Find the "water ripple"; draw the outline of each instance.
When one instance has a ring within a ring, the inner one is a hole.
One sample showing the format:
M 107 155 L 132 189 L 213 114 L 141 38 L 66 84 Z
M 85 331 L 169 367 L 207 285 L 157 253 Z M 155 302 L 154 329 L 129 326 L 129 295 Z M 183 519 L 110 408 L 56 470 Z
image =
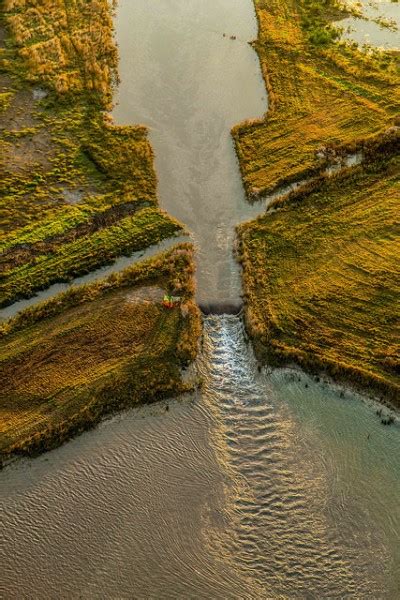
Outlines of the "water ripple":
M 132 410 L 111 420 L 40 459 L 18 463 L 1 472 L 0 555 L 2 570 L 0 597 L 11 598 L 190 598 L 209 599 L 351 598 L 391 600 L 398 597 L 399 579 L 399 480 L 394 457 L 400 446 L 397 429 L 372 427 L 371 413 L 362 403 L 337 405 L 340 396 L 308 381 L 308 389 L 292 374 L 279 371 L 259 374 L 254 357 L 246 342 L 241 320 L 236 317 L 206 317 L 204 350 L 198 364 L 204 387 L 197 394 L 169 402 L 169 411 L 163 403 Z M 343 413 L 351 409 L 361 424 L 358 432 Z M 314 423 L 326 423 L 324 435 L 318 438 Z M 300 419 L 300 410 L 309 411 L 307 418 Z
M 293 422 L 283 404 L 277 404 L 271 384 L 267 377 L 259 375 L 256 362 L 246 343 L 242 322 L 237 317 L 227 316 L 217 317 L 209 316 L 205 321 L 205 351 L 199 367 L 205 382 L 204 392 L 210 403 L 216 407 L 226 439 L 228 457 L 225 453 L 223 460 L 231 465 L 242 480 L 241 491 L 234 500 L 232 509 L 235 514 L 235 534 L 231 537 L 239 568 L 251 571 L 254 578 L 275 597 L 339 598 L 346 597 L 379 597 L 382 582 L 371 582 L 369 558 L 365 559 L 362 548 L 344 544 L 336 530 L 340 524 L 330 522 L 324 508 L 329 501 L 326 480 L 321 472 L 315 473 L 315 459 L 309 449 L 302 447 Z

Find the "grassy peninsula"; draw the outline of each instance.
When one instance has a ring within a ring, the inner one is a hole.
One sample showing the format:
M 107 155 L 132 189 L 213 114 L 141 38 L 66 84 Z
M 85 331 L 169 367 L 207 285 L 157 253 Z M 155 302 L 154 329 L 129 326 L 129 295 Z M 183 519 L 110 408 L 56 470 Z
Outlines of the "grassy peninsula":
M 400 248 L 398 231 L 400 204 L 400 133 L 398 118 L 400 103 L 398 55 L 381 52 L 363 53 L 352 45 L 339 43 L 329 21 L 340 14 L 337 3 L 330 0 L 271 1 L 255 0 L 261 33 L 256 44 L 270 95 L 270 111 L 264 121 L 244 124 L 233 130 L 248 196 L 259 196 L 283 184 L 314 174 L 315 179 L 302 189 L 276 201 L 265 216 L 239 227 L 240 257 L 243 267 L 246 324 L 260 358 L 278 364 L 297 363 L 312 371 L 322 371 L 380 395 L 400 406 L 399 285 L 398 259 Z M 364 163 L 331 177 L 318 174 L 335 158 L 355 149 L 363 149 Z
M 400 156 L 396 155 L 383 163 L 374 163 L 321 182 L 313 191 L 294 193 L 281 204 L 281 208 L 252 223 L 240 227 L 244 281 L 247 307 L 246 322 L 260 357 L 279 363 L 296 362 L 312 370 L 321 369 L 336 377 L 349 379 L 359 387 L 369 388 L 393 400 L 400 397 L 399 293 L 398 260 L 400 244 L 396 229 L 398 225 L 400 186 Z
M 330 22 L 345 14 L 343 4 L 335 0 L 254 0 L 259 24 L 259 36 L 254 46 L 258 54 L 269 95 L 269 110 L 264 120 L 244 123 L 234 128 L 233 133 L 244 183 L 249 198 L 259 197 L 282 185 L 322 171 L 336 153 L 341 154 L 362 148 L 397 122 L 400 103 L 398 54 L 380 51 L 364 53 L 349 43 L 335 41 L 337 33 Z
M 157 207 L 156 184 L 152 153 L 145 128 L 140 126 L 119 127 L 113 125 L 107 112 L 111 108 L 113 87 L 117 81 L 118 57 L 113 37 L 112 8 L 107 0 L 65 2 L 61 0 L 38 3 L 32 0 L 3 0 L 1 4 L 0 71 L 0 306 L 4 306 L 58 281 L 66 281 L 114 260 L 118 256 L 140 249 L 176 234 L 183 227 Z
M 82 431 L 99 421 L 103 415 L 140 402 L 157 400 L 187 391 L 189 385 L 182 382 L 181 369 L 195 359 L 201 326 L 198 308 L 193 300 L 193 258 L 191 244 L 180 244 L 168 252 L 89 285 L 76 287 L 44 303 L 23 311 L 1 327 L 0 376 L 2 383 L 0 394 L 0 462 L 14 455 L 32 455 L 57 446 L 72 435 Z M 165 293 L 180 294 L 180 306 L 166 310 L 161 303 Z

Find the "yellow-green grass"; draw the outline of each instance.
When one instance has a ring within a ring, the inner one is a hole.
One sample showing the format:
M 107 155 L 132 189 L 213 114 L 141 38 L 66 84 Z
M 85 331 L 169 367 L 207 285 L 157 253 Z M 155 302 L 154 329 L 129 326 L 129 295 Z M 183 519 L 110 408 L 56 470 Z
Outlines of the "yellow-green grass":
M 400 106 L 400 81 L 397 55 L 387 53 L 363 53 L 350 44 L 337 43 L 330 19 L 340 14 L 336 0 L 254 0 L 259 24 L 259 37 L 254 44 L 259 56 L 269 95 L 269 111 L 263 120 L 244 123 L 234 128 L 233 133 L 245 187 L 249 197 L 255 197 L 270 191 L 284 183 L 291 182 L 322 169 L 326 166 L 326 158 L 320 150 L 328 146 L 351 151 L 378 136 L 395 122 Z
M 398 152 L 377 162 L 369 162 L 332 179 L 323 179 L 313 185 L 314 189 L 294 194 L 277 204 L 278 208 L 255 221 L 239 227 L 245 298 L 247 327 L 254 340 L 256 350 L 261 359 L 282 363 L 295 362 L 312 371 L 323 369 L 335 377 L 350 381 L 361 388 L 380 393 L 400 405 L 400 282 L 399 271 L 400 157 Z
M 183 392 L 188 388 L 182 381 L 181 368 L 195 358 L 201 326 L 199 312 L 193 301 L 193 261 L 191 245 L 179 245 L 166 253 L 94 284 L 77 287 L 43 304 L 28 309 L 1 327 L 0 374 L 2 385 L 0 391 L 0 459 L 4 461 L 17 454 L 32 455 L 58 445 L 71 436 L 93 425 L 105 414 L 141 402 L 151 401 Z M 165 309 L 160 302 L 164 291 L 181 295 L 181 305 L 173 309 Z
M 97 94 L 99 103 L 108 108 L 112 100 L 112 87 L 117 79 L 117 69 L 118 55 L 113 37 L 112 4 L 107 0 L 97 0 L 93 2 L 82 0 L 65 1 L 58 0 L 2 0 L 0 6 L 24 64 L 26 78 L 33 83 L 43 83 L 61 95 L 89 92 Z
M 170 235 L 180 227 L 157 208 L 156 183 L 152 152 L 144 126 L 115 127 L 106 112 L 110 110 L 114 86 L 118 79 L 117 70 L 118 56 L 113 36 L 112 5 L 106 0 L 65 2 L 61 0 L 38 2 L 34 0 L 0 0 L 0 28 L 6 32 L 5 42 L 0 48 L 0 144 L 0 264 L 3 302 L 7 303 L 18 297 L 22 291 L 25 295 L 54 281 L 72 277 L 110 261 L 120 254 L 139 249 Z M 40 100 L 33 99 L 33 91 L 40 95 L 43 88 L 48 95 Z M 138 210 L 147 206 L 151 212 L 138 214 Z
M 27 226 L 40 226 L 40 221 L 52 219 L 56 222 L 60 213 L 74 212 L 75 206 L 69 203 L 68 194 L 79 192 L 79 206 L 91 204 L 105 193 L 117 204 L 128 195 L 131 199 L 156 203 L 156 178 L 153 167 L 153 155 L 148 142 L 145 127 L 114 127 L 105 122 L 96 109 L 84 105 L 85 99 L 81 98 L 81 104 L 72 108 L 60 105 L 56 108 L 51 106 L 52 98 L 43 100 L 35 113 L 36 129 L 34 135 L 29 131 L 17 140 L 12 139 L 8 133 L 3 133 L 0 143 L 4 149 L 0 163 L 1 182 L 0 187 L 0 219 L 2 236 L 17 232 Z
M 108 0 L 66 2 L 62 0 L 0 0 L 0 65 L 0 305 L 8 304 L 56 281 L 65 281 L 94 269 L 117 258 L 175 235 L 182 226 L 158 208 L 153 155 L 144 126 L 115 127 L 108 115 L 117 78 L 117 49 L 113 38 L 112 5 Z M 193 261 L 191 245 L 181 245 L 172 251 L 87 286 L 73 287 L 66 293 L 27 309 L 0 327 L 0 463 L 17 454 L 32 455 L 56 446 L 99 420 L 105 414 L 139 402 L 155 400 L 185 391 L 180 369 L 195 359 L 201 327 L 199 312 L 193 300 Z M 181 306 L 168 310 L 160 302 L 164 290 L 182 297 Z
M 80 227 L 87 226 L 92 223 L 106 221 L 108 216 L 127 206 L 131 208 L 133 213 L 144 205 L 128 195 L 122 195 L 117 198 L 111 193 L 90 198 L 83 204 L 70 205 L 59 209 L 57 215 L 57 220 L 50 216 L 46 219 L 41 219 L 40 224 L 33 223 L 23 228 L 11 231 L 9 234 L 3 235 L 0 244 L 0 252 L 3 256 L 7 253 L 16 252 L 18 246 L 24 245 L 29 249 L 54 240 L 62 236 L 66 236 Z
M 100 229 L 89 235 L 78 236 L 76 240 L 67 243 L 57 244 L 51 250 L 45 246 L 43 253 L 32 257 L 30 261 L 4 272 L 0 278 L 0 306 L 8 305 L 18 299 L 31 297 L 37 290 L 46 288 L 53 283 L 67 281 L 91 271 L 105 264 L 112 263 L 119 255 L 126 255 L 155 244 L 166 238 L 175 236 L 181 229 L 181 225 L 157 209 L 153 208 L 144 208 L 133 215 L 122 218 L 115 224 Z

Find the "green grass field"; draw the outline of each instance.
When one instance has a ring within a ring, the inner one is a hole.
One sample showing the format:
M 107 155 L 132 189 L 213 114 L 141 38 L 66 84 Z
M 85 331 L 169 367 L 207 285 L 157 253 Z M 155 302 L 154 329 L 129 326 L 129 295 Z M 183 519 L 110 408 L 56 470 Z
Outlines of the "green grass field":
M 175 234 L 182 226 L 158 209 L 152 151 L 147 138 L 147 129 L 139 125 L 122 127 L 113 125 L 107 112 L 112 104 L 113 89 L 117 81 L 118 56 L 113 35 L 112 9 L 107 0 L 100 0 L 92 5 L 83 0 L 67 4 L 61 0 L 38 3 L 33 0 L 2 0 L 1 6 L 0 28 L 3 40 L 0 44 L 0 258 L 0 305 L 4 305 L 57 281 L 67 280 L 109 262 L 119 256 L 145 247 Z
M 56 446 L 72 435 L 96 423 L 103 415 L 139 402 L 152 401 L 180 393 L 188 389 L 181 379 L 181 367 L 195 359 L 201 326 L 199 312 L 193 301 L 193 259 L 191 245 L 176 246 L 173 250 L 93 284 L 74 288 L 45 303 L 26 310 L 1 327 L 0 376 L 2 383 L 0 394 L 0 459 L 5 460 L 16 454 L 31 455 Z M 161 302 L 164 292 L 179 294 L 181 302 L 175 309 L 165 309 Z
M 400 185 L 400 157 L 398 152 L 393 155 L 316 184 L 313 190 L 293 194 L 276 206 L 279 208 L 254 222 L 242 225 L 239 229 L 246 301 L 246 323 L 260 357 L 278 363 L 296 362 L 313 371 L 321 369 L 336 377 L 350 381 L 359 387 L 380 393 L 400 404 L 400 313 L 400 284 L 398 260 L 400 250 L 399 225 Z

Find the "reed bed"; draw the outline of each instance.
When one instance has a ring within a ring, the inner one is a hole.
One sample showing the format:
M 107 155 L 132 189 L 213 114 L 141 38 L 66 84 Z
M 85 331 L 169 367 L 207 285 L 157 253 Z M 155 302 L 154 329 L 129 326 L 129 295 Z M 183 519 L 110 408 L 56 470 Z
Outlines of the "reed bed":
M 2 0 L 0 26 L 6 32 L 5 43 L 0 49 L 0 83 L 4 100 L 0 106 L 0 237 L 1 293 L 6 303 L 18 298 L 23 290 L 28 294 L 54 281 L 68 279 L 104 264 L 121 254 L 144 247 L 172 234 L 179 225 L 157 208 L 156 183 L 152 151 L 148 141 L 146 127 L 140 126 L 115 127 L 108 113 L 117 79 L 118 55 L 113 35 L 112 6 L 107 0 L 65 2 L 60 0 L 39 3 L 33 0 Z M 134 217 L 138 207 L 153 208 L 151 215 Z
M 263 195 L 282 185 L 320 173 L 327 165 L 335 154 L 360 148 L 395 124 L 398 117 L 400 104 L 399 65 L 397 53 L 384 52 L 362 52 L 355 45 L 338 41 L 338 32 L 332 25 L 332 20 L 346 14 L 344 5 L 334 0 L 254 0 L 259 24 L 259 37 L 253 44 L 259 56 L 269 96 L 269 109 L 264 119 L 244 123 L 234 128 L 233 133 L 243 179 L 248 197 L 255 198 Z
M 109 114 L 117 78 L 118 57 L 112 23 L 113 3 L 106 0 L 42 0 L 0 0 L 0 29 L 5 42 L 0 47 L 0 306 L 11 303 L 57 281 L 68 281 L 128 254 L 176 235 L 183 226 L 159 209 L 156 193 L 157 182 L 145 126 L 116 127 Z M 199 312 L 194 300 L 194 265 L 191 245 L 180 245 L 163 254 L 90 285 L 71 287 L 67 292 L 24 311 L 0 326 L 0 376 L 3 384 L 0 393 L 0 463 L 18 455 L 32 456 L 54 447 L 98 422 L 105 415 L 140 402 L 157 400 L 186 391 L 189 384 L 182 382 L 181 369 L 195 359 L 201 327 Z M 165 291 L 182 299 L 175 308 L 165 309 L 160 300 Z
M 396 145 L 392 136 L 387 146 L 377 146 L 375 154 L 371 152 L 364 164 L 330 178 L 317 179 L 308 189 L 295 192 L 276 204 L 275 209 L 257 220 L 239 226 L 240 257 L 243 267 L 246 324 L 260 359 L 277 364 L 296 362 L 312 372 L 322 370 L 337 379 L 341 379 L 400 405 L 400 383 L 399 306 L 400 294 L 398 260 L 400 248 L 398 229 L 400 189 L 400 165 L 399 138 Z
M 170 251 L 93 284 L 73 288 L 55 298 L 22 312 L 1 327 L 0 374 L 3 384 L 0 393 L 0 459 L 4 462 L 17 455 L 31 456 L 57 446 L 72 436 L 91 427 L 105 415 L 136 404 L 165 398 L 188 390 L 190 386 L 182 381 L 181 368 L 195 359 L 201 327 L 200 314 L 193 300 L 193 250 L 190 244 L 180 244 Z M 167 309 L 152 294 L 152 290 L 180 295 L 181 301 L 175 308 Z

